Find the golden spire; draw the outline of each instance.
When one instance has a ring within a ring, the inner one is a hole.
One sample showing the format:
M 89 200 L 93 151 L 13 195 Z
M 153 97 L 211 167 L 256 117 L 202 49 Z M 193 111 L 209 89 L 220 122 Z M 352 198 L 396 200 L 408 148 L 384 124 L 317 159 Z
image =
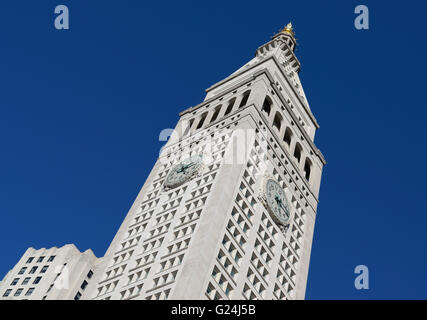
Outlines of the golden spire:
M 291 22 L 290 21 L 286 27 L 283 27 L 285 28 L 281 31 L 284 32 L 285 32 L 293 36 L 294 36 L 294 34 L 293 27 Z

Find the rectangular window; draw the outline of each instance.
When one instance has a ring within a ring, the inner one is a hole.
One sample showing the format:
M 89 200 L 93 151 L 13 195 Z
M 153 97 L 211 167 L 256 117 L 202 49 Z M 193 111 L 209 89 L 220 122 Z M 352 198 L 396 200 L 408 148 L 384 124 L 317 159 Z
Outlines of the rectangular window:
M 220 106 L 217 106 L 213 115 L 210 122 L 212 122 L 210 123 L 214 122 L 217 118 L 221 109 L 222 105 L 218 105 Z
M 17 290 L 14 295 L 16 297 L 20 295 L 22 293 L 23 289 L 24 288 L 21 288 Z
M 30 279 L 30 277 L 28 277 L 24 279 L 22 283 L 22 285 L 24 285 L 28 284 L 28 283 Z
M 28 267 L 25 267 L 21 268 L 21 269 L 18 274 L 24 274 L 27 268 Z
M 13 286 L 17 284 L 19 280 L 19 278 L 15 278 L 10 285 Z
M 36 277 L 33 283 L 34 284 L 38 284 L 42 278 L 43 277 L 38 276 L 40 277 Z
M 87 278 L 91 279 L 93 275 L 93 271 L 92 273 L 91 269 L 87 275 Z
M 43 261 L 45 257 L 46 256 L 42 256 L 40 257 L 39 257 L 37 261 L 38 263 Z
M 230 287 L 227 286 L 226 291 L 225 289 L 225 293 L 228 297 L 230 292 Z
M 35 288 L 29 288 L 25 295 L 28 296 L 30 296 L 33 292 Z
M 30 259 L 29 257 L 26 263 L 31 263 L 34 259 L 34 257 L 30 257 Z
M 55 258 L 57 256 L 50 256 L 48 260 L 48 262 L 52 262 Z
M 82 296 L 80 292 L 77 292 L 77 293 L 74 298 L 74 300 L 79 300 L 81 297 Z
M 83 282 L 81 286 L 82 291 L 83 290 L 87 287 L 88 283 L 86 280 L 84 281 Z
M 30 274 L 34 274 L 38 268 L 39 267 L 35 266 L 33 267 L 32 267 L 29 273 Z
M 10 294 L 12 290 L 13 289 L 8 289 L 8 291 L 7 289 L 3 295 L 3 297 L 8 297 Z
M 47 270 L 49 266 L 45 265 L 45 267 L 44 265 L 40 272 L 41 273 L 45 273 Z
M 208 113 L 206 111 L 201 117 L 201 118 L 196 129 L 196 130 L 201 128 L 203 125 Z

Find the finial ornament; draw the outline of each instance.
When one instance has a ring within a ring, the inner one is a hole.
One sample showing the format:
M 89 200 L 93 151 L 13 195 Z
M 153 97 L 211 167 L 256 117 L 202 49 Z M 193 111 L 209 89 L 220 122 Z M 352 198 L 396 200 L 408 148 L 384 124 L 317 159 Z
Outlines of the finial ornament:
M 288 33 L 293 36 L 294 36 L 294 34 L 293 27 L 291 22 L 289 22 L 286 27 L 283 27 L 285 28 L 281 31 L 284 32 Z

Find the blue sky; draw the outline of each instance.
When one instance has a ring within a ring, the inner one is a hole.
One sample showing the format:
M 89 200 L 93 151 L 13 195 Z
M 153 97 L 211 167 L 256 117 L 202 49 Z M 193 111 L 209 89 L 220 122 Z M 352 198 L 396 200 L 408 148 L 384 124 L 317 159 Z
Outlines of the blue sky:
M 323 175 L 307 290 L 307 299 L 426 299 L 426 267 L 427 263 L 425 229 L 427 218 L 424 202 L 427 178 L 424 160 L 427 154 L 425 139 L 425 82 L 427 47 L 425 42 L 424 25 L 427 3 L 419 1 L 335 1 L 154 1 L 7 1 L 0 2 L 0 217 L 0 279 L 13 266 L 29 245 L 38 248 L 74 243 L 82 250 L 92 248 L 99 257 L 103 255 L 154 163 L 162 143 L 157 140 L 161 129 L 174 128 L 179 112 L 202 101 L 205 88 L 222 79 L 252 58 L 257 47 L 268 41 L 277 30 L 292 19 L 299 44 L 296 53 L 302 65 L 301 78 L 312 109 L 320 125 L 315 142 L 328 160 Z M 70 31 L 58 31 L 53 27 L 55 5 L 66 4 L 70 10 Z M 370 30 L 359 31 L 354 28 L 354 8 L 361 3 L 370 8 Z M 370 273 L 370 290 L 359 291 L 354 288 L 354 268 L 360 264 L 368 266 Z

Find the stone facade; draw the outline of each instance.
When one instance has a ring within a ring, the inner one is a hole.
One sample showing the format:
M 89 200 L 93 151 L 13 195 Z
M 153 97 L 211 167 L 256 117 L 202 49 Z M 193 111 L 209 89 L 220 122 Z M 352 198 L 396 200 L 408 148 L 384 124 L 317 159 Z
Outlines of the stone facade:
M 83 298 L 90 299 L 304 299 L 322 170 L 325 160 L 313 142 L 318 125 L 310 109 L 298 75 L 300 65 L 294 53 L 295 41 L 293 34 L 284 30 L 256 51 L 255 58 L 227 78 L 207 89 L 207 95 L 202 103 L 184 111 L 173 133 L 106 253 L 93 282 Z M 260 201 L 260 191 L 264 176 L 271 176 L 283 187 L 291 205 L 292 219 L 286 230 L 275 224 L 266 208 Z M 190 156 L 199 154 L 203 156 L 205 164 L 200 173 L 174 189 L 165 189 L 165 180 L 178 163 Z
M 74 245 L 70 244 L 60 248 L 40 249 L 28 248 L 14 268 L 8 272 L 0 285 L 0 299 L 35 300 L 66 300 L 79 299 L 86 288 L 93 278 L 93 271 L 98 260 L 90 249 L 82 253 Z

